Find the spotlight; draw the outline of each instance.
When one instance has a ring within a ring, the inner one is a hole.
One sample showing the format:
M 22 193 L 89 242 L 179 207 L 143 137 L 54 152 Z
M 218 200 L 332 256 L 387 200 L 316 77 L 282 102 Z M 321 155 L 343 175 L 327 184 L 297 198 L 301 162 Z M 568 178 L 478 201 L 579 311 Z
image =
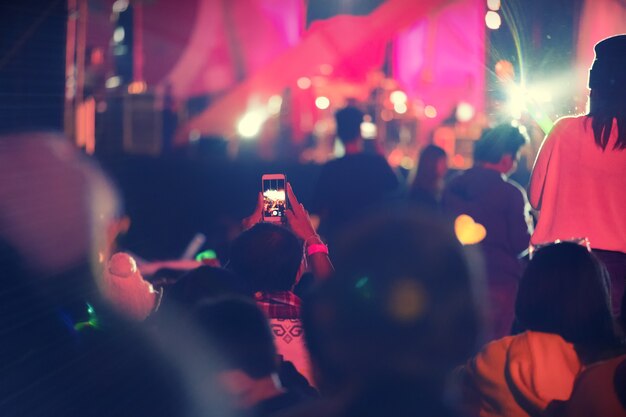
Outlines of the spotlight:
M 390 100 L 394 105 L 400 103 L 405 104 L 407 100 L 407 96 L 403 91 L 397 90 L 393 91 L 390 95 Z
M 474 107 L 470 104 L 466 102 L 462 102 L 458 104 L 456 111 L 456 118 L 461 122 L 468 122 L 474 117 L 475 111 Z
M 526 94 L 523 88 L 515 84 L 510 84 L 507 91 L 508 95 L 508 109 L 511 115 L 515 119 L 520 119 L 527 106 L 527 101 Z
M 399 114 L 403 114 L 407 112 L 407 107 L 406 103 L 402 102 L 396 102 L 398 103 L 394 103 L 394 110 Z
M 113 12 L 117 13 L 121 13 L 127 10 L 127 9 L 129 5 L 129 1 L 127 0 L 117 0 L 113 3 L 112 8 Z
M 121 78 L 118 76 L 113 76 L 109 78 L 108 78 L 105 83 L 105 87 L 109 89 L 113 89 L 119 87 L 121 84 Z
M 315 103 L 316 107 L 321 110 L 323 110 L 327 109 L 330 105 L 330 101 L 327 97 L 323 96 L 320 96 L 316 98 Z
M 500 28 L 502 21 L 500 15 L 495 11 L 491 10 L 486 13 L 485 20 L 486 24 L 489 29 L 496 30 Z
M 120 43 L 124 40 L 125 36 L 125 32 L 124 28 L 120 26 L 121 27 L 116 27 L 113 34 L 113 38 L 114 42 L 119 43 Z
M 304 90 L 310 88 L 312 83 L 311 84 L 311 79 L 307 77 L 300 77 L 297 81 L 297 85 L 299 88 Z
M 437 117 L 437 111 L 435 107 L 431 105 L 427 105 L 424 109 L 424 113 L 427 118 L 429 118 L 433 119 Z
M 265 120 L 265 116 L 263 112 L 258 110 L 252 110 L 245 114 L 239 122 L 237 126 L 238 132 L 243 138 L 250 139 L 258 135 Z
M 501 5 L 501 0 L 487 0 L 487 5 L 489 9 L 493 11 L 497 11 L 500 9 Z
M 361 132 L 361 136 L 365 139 L 373 139 L 376 137 L 377 133 L 377 126 L 373 123 L 370 121 L 363 121 L 360 126 Z
M 274 95 L 269 98 L 268 103 L 268 110 L 269 114 L 274 115 L 278 114 L 280 112 L 282 104 L 282 97 L 278 95 Z

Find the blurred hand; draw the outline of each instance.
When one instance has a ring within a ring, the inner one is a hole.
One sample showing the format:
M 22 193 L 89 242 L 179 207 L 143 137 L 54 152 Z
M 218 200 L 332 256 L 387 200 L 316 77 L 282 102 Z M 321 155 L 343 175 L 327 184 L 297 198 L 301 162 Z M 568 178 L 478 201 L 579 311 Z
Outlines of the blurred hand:
M 257 202 L 257 204 L 253 213 L 242 221 L 242 225 L 244 230 L 248 230 L 256 224 L 262 222 L 262 214 L 264 203 L 263 193 L 259 192 Z
M 287 223 L 294 234 L 301 239 L 305 240 L 316 234 L 316 231 L 311 221 L 308 213 L 302 204 L 298 202 L 290 183 L 287 183 L 287 193 L 290 206 L 290 209 L 286 210 Z

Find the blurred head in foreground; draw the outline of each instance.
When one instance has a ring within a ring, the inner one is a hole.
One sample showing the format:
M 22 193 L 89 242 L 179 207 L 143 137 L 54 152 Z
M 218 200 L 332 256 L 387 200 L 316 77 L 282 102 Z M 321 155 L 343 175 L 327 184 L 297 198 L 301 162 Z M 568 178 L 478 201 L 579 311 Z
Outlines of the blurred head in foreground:
M 470 274 L 463 251 L 451 228 L 435 218 L 408 209 L 397 209 L 373 214 L 351 228 L 338 245 L 334 259 L 337 273 L 307 300 L 303 314 L 306 335 L 319 386 L 324 390 L 332 392 L 340 391 L 347 387 L 362 386 L 372 383 L 380 386 L 393 381 L 386 389 L 399 389 L 404 381 L 411 391 L 417 386 L 436 392 L 442 388 L 448 371 L 465 360 L 475 347 L 479 323 Z

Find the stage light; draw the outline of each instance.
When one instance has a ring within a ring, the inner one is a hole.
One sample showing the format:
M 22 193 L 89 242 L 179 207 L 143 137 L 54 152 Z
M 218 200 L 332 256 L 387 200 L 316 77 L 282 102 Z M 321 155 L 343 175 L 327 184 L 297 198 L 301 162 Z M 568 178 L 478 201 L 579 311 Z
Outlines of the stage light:
M 282 97 L 278 95 L 274 95 L 269 98 L 268 103 L 268 110 L 269 114 L 274 115 L 278 114 L 280 112 L 282 104 Z
M 529 89 L 529 94 L 533 100 L 542 103 L 547 103 L 552 101 L 552 92 L 546 87 L 535 87 Z
M 424 109 L 424 113 L 427 118 L 431 118 L 432 119 L 437 117 L 437 111 L 435 107 L 431 105 L 427 105 Z
M 399 103 L 394 103 L 394 110 L 399 114 L 403 114 L 407 112 L 407 107 L 406 103 L 402 102 L 397 102 Z
M 327 97 L 323 96 L 320 96 L 316 98 L 315 103 L 316 107 L 321 110 L 323 110 L 327 109 L 330 105 L 330 101 Z
M 376 138 L 377 132 L 377 128 L 375 124 L 370 121 L 365 121 L 360 125 L 361 135 L 364 139 L 372 139 Z
M 125 36 L 125 31 L 123 27 L 116 27 L 113 34 L 113 38 L 114 42 L 119 43 L 120 43 L 124 40 Z
M 118 76 L 115 76 L 108 78 L 105 83 L 105 87 L 109 89 L 113 89 L 119 87 L 121 84 L 121 78 Z
M 127 10 L 127 9 L 129 5 L 129 1 L 127 0 L 117 0 L 113 3 L 112 7 L 112 11 L 116 13 L 121 13 Z
M 307 89 L 311 87 L 311 79 L 307 77 L 299 77 L 297 81 L 297 86 L 301 89 Z
M 500 9 L 501 5 L 501 0 L 487 0 L 487 5 L 489 9 L 493 11 L 497 11 Z
M 237 126 L 238 132 L 243 138 L 250 139 L 258 135 L 265 120 L 265 116 L 263 112 L 258 110 L 252 110 L 245 114 L 239 122 Z
M 500 15 L 496 12 L 491 10 L 486 13 L 485 20 L 486 24 L 489 29 L 496 30 L 500 28 L 502 21 Z
M 147 91 L 147 84 L 143 81 L 135 81 L 129 84 L 127 89 L 129 94 L 139 94 L 143 93 Z
M 194 129 L 189 133 L 189 138 L 190 142 L 195 142 L 199 140 L 201 136 L 200 130 Z
M 390 94 L 390 100 L 394 105 L 398 103 L 400 103 L 405 104 L 407 100 L 407 96 L 403 91 L 398 90 L 394 91 Z
M 470 104 L 466 102 L 462 102 L 458 104 L 456 111 L 456 117 L 458 121 L 463 122 L 468 122 L 474 117 L 475 111 L 474 107 Z
M 514 119 L 519 119 L 522 117 L 522 113 L 526 110 L 527 99 L 526 98 L 526 94 L 523 88 L 515 84 L 511 84 L 508 88 L 508 108 L 509 112 Z

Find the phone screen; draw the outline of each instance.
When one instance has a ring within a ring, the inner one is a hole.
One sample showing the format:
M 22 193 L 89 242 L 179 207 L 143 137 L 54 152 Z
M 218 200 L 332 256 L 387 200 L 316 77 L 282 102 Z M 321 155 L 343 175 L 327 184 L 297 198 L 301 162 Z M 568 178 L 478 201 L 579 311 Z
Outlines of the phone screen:
M 279 179 L 263 179 L 263 192 L 264 202 L 263 217 L 271 219 L 271 218 L 278 219 L 284 217 L 287 206 L 285 184 L 285 178 Z

